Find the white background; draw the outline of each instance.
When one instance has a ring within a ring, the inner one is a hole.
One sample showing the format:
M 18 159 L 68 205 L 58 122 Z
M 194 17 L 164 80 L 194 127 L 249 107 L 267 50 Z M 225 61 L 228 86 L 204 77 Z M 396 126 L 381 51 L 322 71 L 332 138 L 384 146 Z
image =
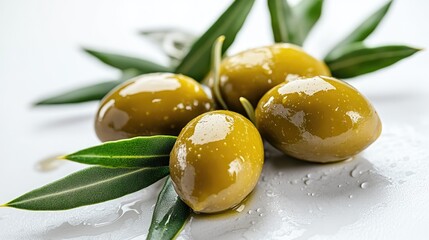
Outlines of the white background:
M 23 193 L 66 175 L 84 166 L 66 162 L 53 171 L 43 172 L 37 170 L 37 162 L 48 157 L 67 153 L 99 143 L 91 126 L 97 102 L 71 106 L 33 108 L 31 104 L 40 98 L 82 85 L 117 78 L 120 72 L 101 64 L 81 51 L 80 47 L 85 46 L 143 57 L 166 64 L 167 60 L 154 46 L 137 34 L 138 30 L 166 27 L 177 27 L 198 34 L 208 27 L 231 1 L 163 0 L 154 1 L 82 0 L 0 0 L 0 203 L 6 202 Z M 429 113 L 427 106 L 429 101 L 428 52 L 424 51 L 390 68 L 349 81 L 371 100 L 381 116 L 384 126 L 382 137 L 353 161 L 338 164 L 318 165 L 295 162 L 282 156 L 268 159 L 259 185 L 242 212 L 234 215 L 214 218 L 192 218 L 180 237 L 184 239 L 236 239 L 240 238 L 249 239 L 426 239 L 428 232 L 429 214 Z M 31 212 L 0 208 L 0 239 L 144 239 L 159 185 L 119 199 L 102 204 L 63 212 Z M 404 43 L 423 48 L 429 48 L 429 31 L 426 24 L 429 20 L 429 2 L 422 0 L 397 0 L 378 30 L 368 40 L 369 45 Z M 384 2 L 380 0 L 331 0 L 326 2 L 324 14 L 305 47 L 311 54 L 320 57 L 354 26 Z M 230 53 L 271 43 L 269 17 L 265 1 L 258 0 Z

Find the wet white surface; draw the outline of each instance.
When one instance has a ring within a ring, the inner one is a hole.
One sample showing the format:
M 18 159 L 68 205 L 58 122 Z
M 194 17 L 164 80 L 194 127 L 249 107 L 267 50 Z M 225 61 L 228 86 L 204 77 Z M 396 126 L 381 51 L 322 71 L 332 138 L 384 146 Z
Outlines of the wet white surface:
M 429 101 L 429 83 L 427 77 L 427 65 L 429 54 L 425 51 L 388 69 L 349 81 L 373 102 L 383 122 L 383 132 L 379 140 L 361 154 L 350 161 L 324 165 L 299 162 L 270 151 L 260 182 L 252 196 L 236 214 L 213 218 L 192 218 L 178 239 L 426 239 L 429 220 L 429 112 L 426 105 Z M 148 29 L 160 26 L 176 26 L 199 33 L 230 1 L 159 1 L 148 3 L 136 0 L 124 2 L 115 0 L 77 1 L 52 1 L 0 0 L 0 117 L 0 157 L 2 164 L 0 171 L 0 203 L 6 202 L 23 193 L 80 169 L 82 165 L 67 162 L 57 166 L 48 165 L 54 170 L 41 172 L 37 161 L 97 144 L 92 124 L 97 104 L 93 103 L 66 107 L 32 108 L 31 104 L 41 96 L 102 79 L 115 78 L 118 72 L 105 67 L 78 50 L 79 45 L 92 46 L 158 59 L 161 63 L 167 61 L 149 43 L 133 33 L 140 29 Z M 37 212 L 0 208 L 0 239 L 145 239 L 159 187 L 159 183 L 144 190 L 109 202 L 62 212 Z M 409 0 L 397 0 L 380 29 L 369 40 L 370 44 L 405 42 L 423 48 L 429 48 L 429 32 L 422 30 L 422 23 L 429 20 L 426 12 L 429 6 L 427 1 Z M 306 49 L 320 57 L 348 29 L 382 1 L 349 1 L 329 0 L 326 9 L 327 15 L 312 34 Z M 248 47 L 270 44 L 270 33 L 265 1 L 258 1 L 251 16 L 231 52 L 236 52 Z M 179 8 L 185 11 L 196 8 L 202 10 L 191 17 L 176 12 Z M 166 3 L 171 7 L 162 11 Z

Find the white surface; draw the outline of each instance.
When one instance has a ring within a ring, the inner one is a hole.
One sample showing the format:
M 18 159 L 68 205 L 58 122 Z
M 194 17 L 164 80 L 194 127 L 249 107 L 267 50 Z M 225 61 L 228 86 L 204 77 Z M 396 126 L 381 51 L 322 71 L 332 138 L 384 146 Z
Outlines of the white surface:
M 350 81 L 372 101 L 381 116 L 384 126 L 381 138 L 373 145 L 352 161 L 335 164 L 321 165 L 298 162 L 273 154 L 266 162 L 264 176 L 242 212 L 235 215 L 216 218 L 193 218 L 178 239 L 415 239 L 427 239 L 429 219 L 429 112 L 426 105 L 429 101 L 429 85 L 427 73 L 429 54 L 425 51 L 388 69 Z M 166 62 L 165 58 L 145 40 L 136 34 L 136 30 L 175 26 L 198 33 L 208 26 L 230 1 L 141 1 L 95 0 L 91 1 L 17 0 L 12 1 L 0 0 L 0 159 L 2 163 L 0 170 L 0 203 L 6 202 L 19 195 L 82 168 L 80 164 L 67 163 L 50 172 L 38 172 L 35 167 L 38 161 L 47 157 L 71 152 L 98 143 L 92 128 L 92 120 L 96 107 L 94 103 L 63 107 L 31 108 L 31 103 L 47 94 L 103 79 L 115 78 L 119 73 L 101 64 L 79 51 L 80 45 L 91 46 L 142 56 Z M 31 212 L 13 209 L 0 208 L 0 239 L 144 239 L 148 228 L 159 185 L 110 202 L 63 212 Z M 429 48 L 429 32 L 424 24 L 429 21 L 429 1 L 397 0 L 380 28 L 369 40 L 369 44 L 392 43 L 405 43 L 424 48 Z M 323 19 L 311 36 L 306 49 L 316 56 L 321 56 L 351 27 L 384 1 L 359 1 L 328 0 Z M 231 52 L 235 52 L 246 48 L 270 43 L 271 37 L 265 1 L 259 0 Z

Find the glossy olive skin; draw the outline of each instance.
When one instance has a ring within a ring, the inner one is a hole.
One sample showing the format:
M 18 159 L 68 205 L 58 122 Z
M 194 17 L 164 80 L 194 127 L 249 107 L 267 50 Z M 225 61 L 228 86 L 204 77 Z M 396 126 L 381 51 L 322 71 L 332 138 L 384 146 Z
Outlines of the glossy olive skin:
M 328 162 L 344 160 L 357 154 L 374 142 L 380 135 L 382 127 L 378 114 L 368 100 L 354 88 L 345 82 L 329 77 L 315 77 L 300 79 L 278 85 L 265 94 L 259 103 L 256 110 L 256 122 L 261 135 L 274 146 L 286 154 L 299 159 L 316 162 Z
M 275 86 L 297 76 L 308 77 L 316 76 L 320 75 L 331 76 L 329 69 L 323 62 L 316 59 L 305 52 L 299 47 L 292 44 L 281 43 L 268 46 L 251 49 L 226 58 L 222 61 L 220 71 L 220 87 L 222 96 L 230 110 L 245 113 L 239 100 L 240 97 L 244 97 L 250 101 L 255 108 L 259 100 L 266 92 Z
M 203 89 L 201 85 L 194 80 L 186 76 L 182 75 L 167 73 L 155 73 L 142 75 L 125 82 L 106 95 L 102 101 L 96 115 L 95 124 L 96 133 L 101 141 L 108 141 L 134 137 L 138 136 L 157 135 L 178 135 L 181 129 L 191 120 L 195 117 L 203 113 L 213 109 L 213 99 Z
M 264 151 L 261 137 L 255 126 L 251 122 L 241 115 L 233 112 L 220 110 L 203 114 L 194 119 L 181 131 L 170 155 L 170 174 L 176 191 L 182 200 L 196 212 L 211 213 L 227 210 L 239 204 L 254 188 L 261 173 L 264 159 Z

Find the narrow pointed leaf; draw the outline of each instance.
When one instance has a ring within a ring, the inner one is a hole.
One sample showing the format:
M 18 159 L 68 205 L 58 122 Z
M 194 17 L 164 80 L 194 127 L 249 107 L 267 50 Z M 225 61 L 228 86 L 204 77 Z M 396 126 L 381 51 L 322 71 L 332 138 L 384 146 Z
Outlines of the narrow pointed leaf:
M 31 210 L 65 210 L 87 205 L 99 203 L 121 197 L 149 186 L 169 174 L 169 167 L 149 168 L 117 169 L 98 167 L 92 167 L 77 172 L 57 181 L 27 193 L 4 205 L 10 207 Z
M 65 159 L 85 164 L 97 165 L 109 167 L 121 168 L 165 166 L 169 164 L 169 154 L 177 138 L 173 136 L 167 136 L 157 135 L 159 136 L 142 137 L 138 137 L 122 140 L 109 142 L 93 147 L 82 150 L 63 157 Z
M 162 72 L 168 72 L 172 70 L 161 65 L 151 62 L 147 60 L 122 55 L 111 53 L 102 52 L 88 49 L 84 49 L 87 53 L 93 56 L 102 62 L 113 67 L 123 70 L 130 69 L 135 69 L 139 71 L 143 74 L 143 73 Z
M 300 45 L 302 45 L 310 32 L 319 19 L 322 13 L 323 4 L 323 0 L 302 0 L 297 6 L 293 8 L 294 13 L 297 19 L 296 21 L 299 25 L 295 26 L 297 33 Z
M 190 209 L 179 197 L 175 191 L 170 177 L 168 177 L 159 195 L 154 211 L 151 224 L 147 238 L 147 240 L 174 239 L 178 234 L 181 230 L 185 224 L 191 213 Z
M 398 46 L 394 45 L 390 46 L 385 46 L 370 48 L 365 47 L 361 44 L 354 44 L 345 49 L 344 55 L 326 62 L 331 71 L 333 76 L 339 78 L 349 78 L 372 72 L 389 66 L 399 61 L 412 55 L 421 49 L 418 49 L 406 46 Z
M 139 70 L 131 69 L 125 69 L 122 73 L 120 80 L 113 81 L 109 81 L 95 84 L 82 87 L 58 94 L 59 95 L 54 96 L 38 101 L 33 105 L 50 105 L 65 104 L 80 103 L 84 102 L 100 100 L 115 87 L 124 81 L 136 76 L 140 74 Z
M 288 0 L 268 0 L 268 6 L 270 14 L 272 30 L 274 37 L 275 42 L 293 43 L 300 45 L 300 44 L 294 31 L 295 27 L 295 22 L 292 10 L 287 1 Z
M 210 56 L 212 44 L 219 36 L 224 35 L 226 39 L 221 52 L 224 53 L 234 41 L 237 34 L 243 25 L 245 20 L 253 5 L 255 0 L 235 0 L 229 7 L 217 20 L 192 46 L 188 54 L 183 59 L 176 69 L 175 72 L 187 75 L 194 78 L 198 81 L 202 81 L 203 79 L 208 73 L 210 69 Z
M 66 104 L 79 103 L 84 102 L 98 100 L 102 98 L 110 91 L 119 84 L 122 82 L 120 81 L 108 81 L 106 82 L 99 83 L 92 85 L 86 86 L 61 93 L 57 95 L 41 100 L 35 103 L 35 105 L 45 105 Z
M 347 51 L 344 48 L 351 43 L 360 42 L 366 39 L 377 27 L 388 11 L 393 1 L 390 0 L 370 16 L 364 21 L 352 32 L 343 40 L 339 43 L 329 52 L 325 58 L 325 60 L 329 60 L 337 57 L 342 54 L 343 51 Z

